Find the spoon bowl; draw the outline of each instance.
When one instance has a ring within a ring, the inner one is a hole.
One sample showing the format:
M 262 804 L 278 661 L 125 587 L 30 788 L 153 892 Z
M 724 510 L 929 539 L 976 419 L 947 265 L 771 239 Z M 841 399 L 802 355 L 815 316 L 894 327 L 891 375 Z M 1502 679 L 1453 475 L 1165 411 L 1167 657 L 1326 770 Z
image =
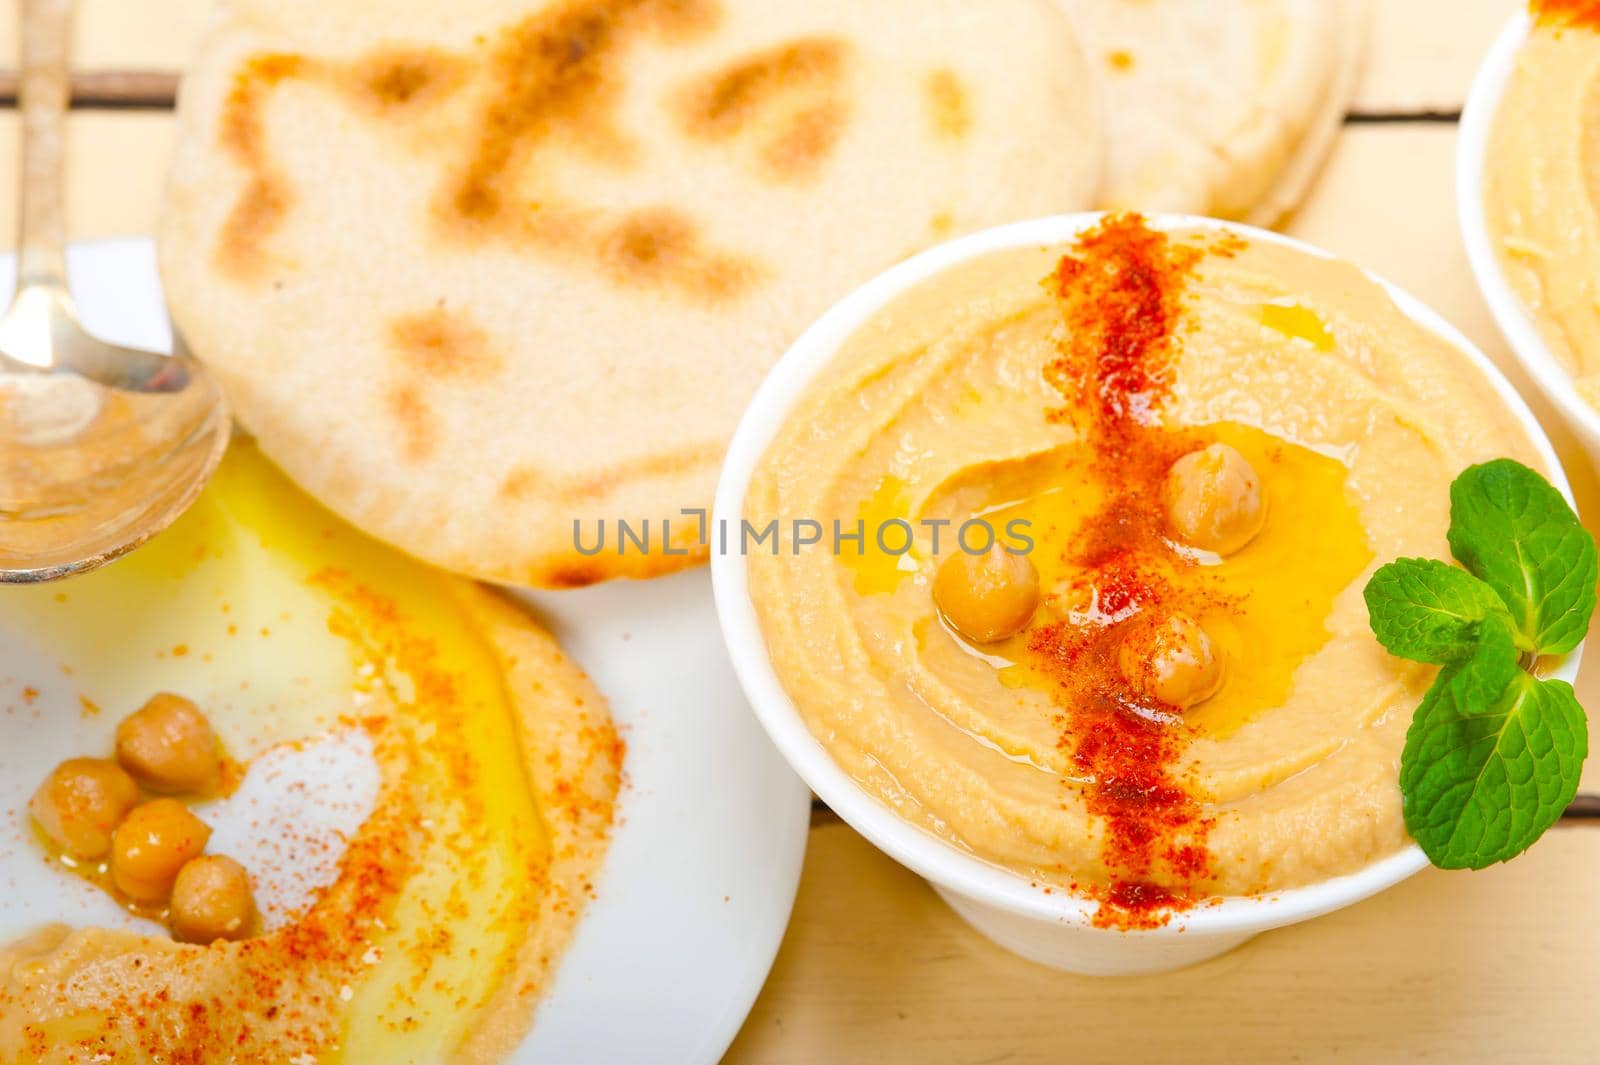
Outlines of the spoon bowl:
M 29 582 L 54 579 L 98 566 L 133 548 L 170 523 L 192 502 L 222 457 L 231 424 L 215 380 L 190 358 L 123 348 L 100 341 L 79 326 L 66 293 L 26 288 L 0 323 L 0 525 L 0 582 Z

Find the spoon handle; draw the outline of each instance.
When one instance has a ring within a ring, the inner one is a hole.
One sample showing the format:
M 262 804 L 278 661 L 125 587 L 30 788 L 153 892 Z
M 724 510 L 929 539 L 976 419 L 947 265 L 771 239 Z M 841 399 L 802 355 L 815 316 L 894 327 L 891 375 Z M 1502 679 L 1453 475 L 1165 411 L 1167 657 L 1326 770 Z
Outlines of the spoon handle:
M 18 227 L 18 290 L 38 286 L 66 289 L 65 247 L 64 172 L 65 119 L 70 97 L 69 70 L 73 12 L 73 0 L 19 0 L 22 148 L 20 153 Z

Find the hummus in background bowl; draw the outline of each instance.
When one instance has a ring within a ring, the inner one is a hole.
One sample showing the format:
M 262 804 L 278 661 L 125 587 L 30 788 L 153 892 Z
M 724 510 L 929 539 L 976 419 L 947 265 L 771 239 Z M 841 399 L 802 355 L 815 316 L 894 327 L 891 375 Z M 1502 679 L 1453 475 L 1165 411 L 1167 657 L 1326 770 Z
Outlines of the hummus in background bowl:
M 1458 205 L 1469 262 L 1494 316 L 1516 355 L 1592 454 L 1600 456 L 1600 183 L 1600 159 L 1595 156 L 1591 97 L 1600 83 L 1600 25 L 1572 25 L 1555 13 L 1559 5 L 1546 3 L 1550 15 L 1519 14 L 1502 33 L 1481 66 L 1462 116 L 1457 162 Z
M 1427 864 L 1405 833 L 1397 776 L 1405 731 L 1433 671 L 1386 655 L 1369 631 L 1361 591 L 1374 568 L 1398 556 L 1447 556 L 1448 485 L 1466 465 L 1504 455 L 1531 464 L 1567 490 L 1556 456 L 1517 394 L 1466 340 L 1409 296 L 1325 253 L 1271 233 L 1199 218 L 1077 215 L 1020 223 L 950 244 L 906 262 L 841 303 L 796 343 L 756 397 L 735 439 L 718 493 L 713 574 L 724 635 L 757 714 L 788 760 L 831 807 L 878 846 L 928 879 L 963 916 L 1007 948 L 1048 964 L 1089 974 L 1155 971 L 1206 959 L 1261 931 L 1341 907 L 1394 883 Z M 1025 589 L 989 629 L 966 614 L 961 589 Z

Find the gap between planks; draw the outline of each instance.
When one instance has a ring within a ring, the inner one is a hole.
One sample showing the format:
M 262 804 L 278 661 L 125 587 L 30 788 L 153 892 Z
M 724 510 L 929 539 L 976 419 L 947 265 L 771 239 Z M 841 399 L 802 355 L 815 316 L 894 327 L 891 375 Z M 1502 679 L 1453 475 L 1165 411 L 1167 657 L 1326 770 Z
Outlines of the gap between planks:
M 71 77 L 72 93 L 71 106 L 76 109 L 124 110 L 169 110 L 174 107 L 180 76 L 177 72 L 145 70 L 105 70 L 76 72 Z M 0 107 L 15 107 L 18 100 L 19 78 L 15 70 L 0 70 Z
M 133 109 L 162 110 L 173 108 L 180 78 L 179 72 L 168 70 L 108 69 L 76 72 L 72 75 L 72 104 L 73 108 L 114 110 Z M 1452 124 L 1459 120 L 1460 112 L 1453 110 L 1427 110 L 1414 112 L 1355 112 L 1346 116 L 1346 123 L 1353 125 L 1416 123 Z M 15 70 L 0 70 L 0 107 L 13 107 L 17 104 L 19 79 Z

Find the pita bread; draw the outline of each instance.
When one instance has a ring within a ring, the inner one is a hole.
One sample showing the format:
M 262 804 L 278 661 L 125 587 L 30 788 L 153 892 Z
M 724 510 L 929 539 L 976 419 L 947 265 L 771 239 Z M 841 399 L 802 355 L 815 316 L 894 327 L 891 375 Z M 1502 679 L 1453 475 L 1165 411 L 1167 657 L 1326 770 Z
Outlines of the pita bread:
M 1270 226 L 1298 204 L 1331 144 L 1353 94 L 1366 34 L 1367 0 L 1057 0 L 1075 20 L 1105 80 L 1108 157 L 1101 206 L 1208 214 Z
M 679 510 L 708 507 L 727 438 L 764 372 L 809 322 L 860 282 L 926 245 L 982 226 L 1091 206 L 1102 166 L 1097 84 L 1055 0 L 568 0 L 545 4 L 494 0 L 239 0 L 227 6 L 180 93 L 179 137 L 160 234 L 160 263 L 174 317 L 192 348 L 215 369 L 242 422 L 295 481 L 364 530 L 440 566 L 486 578 L 557 587 L 675 570 L 704 557 L 697 523 Z M 617 553 L 616 519 L 651 524 L 649 552 Z M 575 521 L 589 550 L 604 519 L 607 547 L 594 556 L 576 549 Z M 662 519 L 671 519 L 672 555 L 662 549 Z

